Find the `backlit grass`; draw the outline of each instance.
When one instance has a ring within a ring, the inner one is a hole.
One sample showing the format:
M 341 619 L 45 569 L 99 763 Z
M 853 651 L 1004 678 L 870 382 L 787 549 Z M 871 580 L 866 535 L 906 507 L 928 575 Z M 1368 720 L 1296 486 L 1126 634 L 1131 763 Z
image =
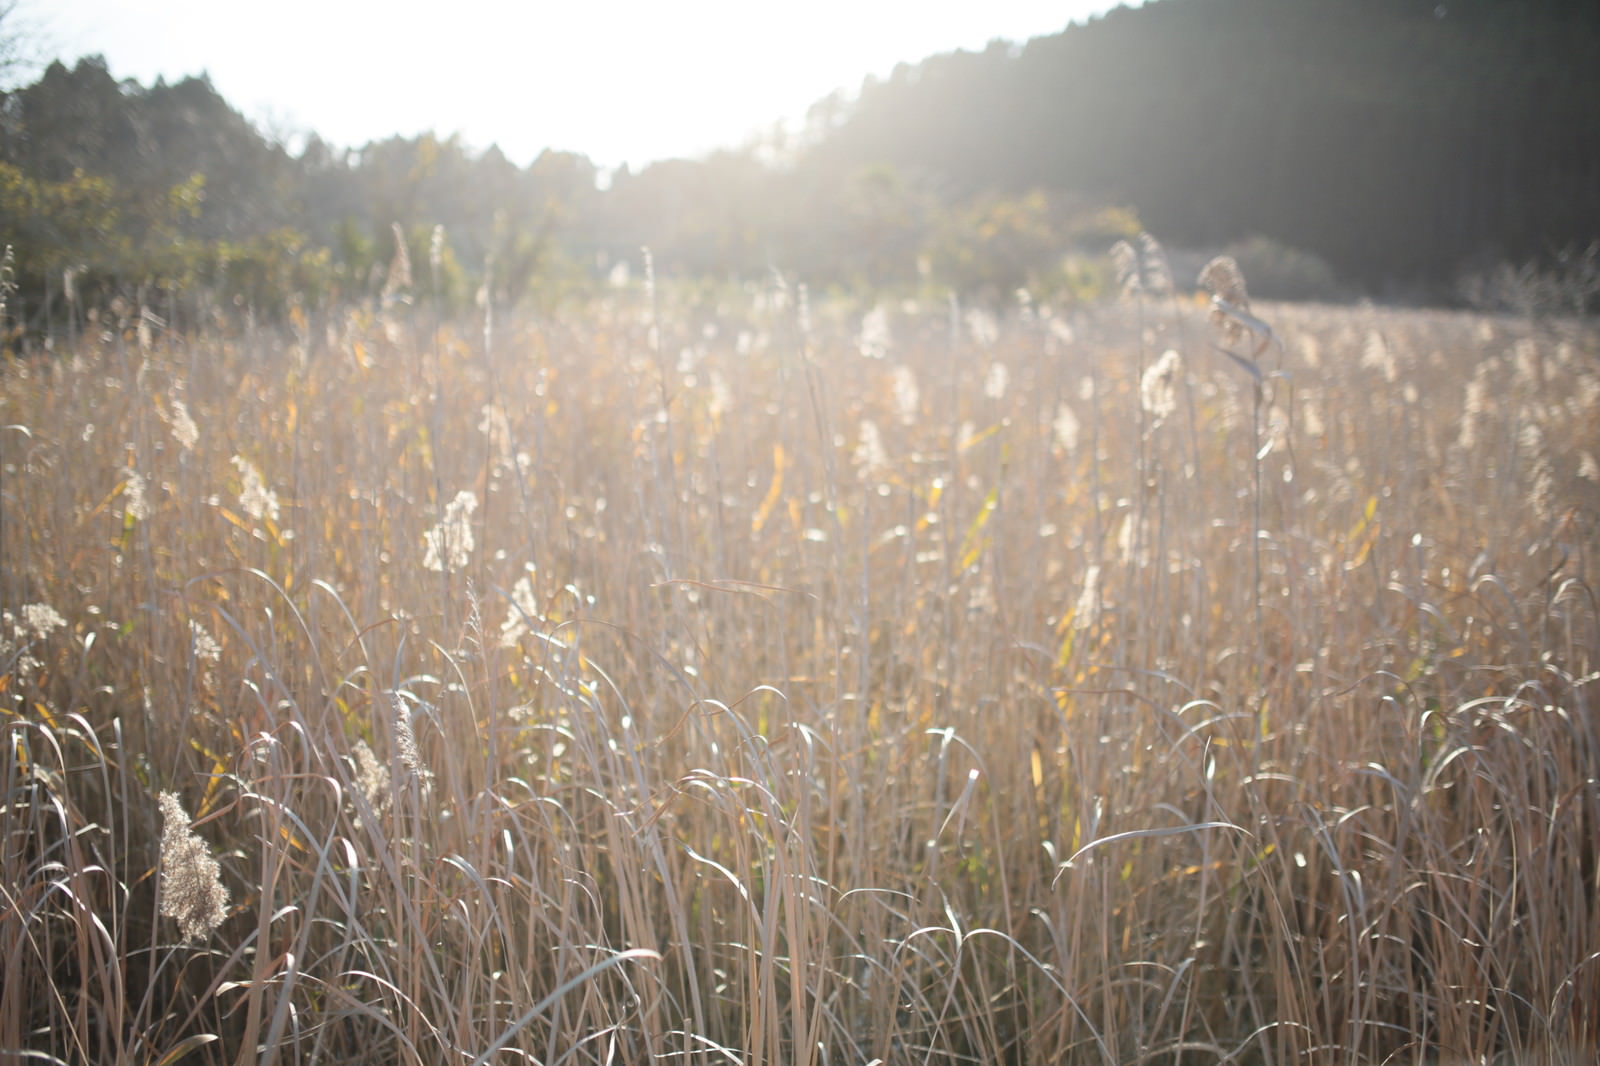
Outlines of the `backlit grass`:
M 1268 306 L 1261 397 L 1199 305 L 1166 299 L 1073 313 L 850 306 L 775 286 L 694 299 L 624 290 L 588 308 L 516 327 L 354 312 L 273 332 L 89 331 L 74 350 L 4 368 L 0 814 L 0 1049 L 68 1062 L 451 1063 L 1389 1063 L 1588 1060 L 1600 1031 L 1595 557 L 1600 491 L 1600 340 L 1593 329 L 1436 313 Z M 215 860 L 226 910 L 173 820 L 166 792 Z

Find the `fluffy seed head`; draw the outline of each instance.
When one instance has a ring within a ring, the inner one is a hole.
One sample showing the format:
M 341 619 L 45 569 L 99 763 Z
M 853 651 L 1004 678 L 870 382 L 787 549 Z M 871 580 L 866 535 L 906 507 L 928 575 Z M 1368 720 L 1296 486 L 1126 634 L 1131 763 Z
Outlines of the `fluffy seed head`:
M 902 424 L 911 425 L 916 421 L 920 408 L 920 391 L 914 371 L 908 366 L 901 365 L 895 368 L 893 376 L 894 401 L 897 414 Z
M 398 222 L 392 222 L 392 229 L 395 245 L 395 249 L 381 297 L 385 306 L 398 302 L 409 302 L 412 283 L 411 263 L 404 233 Z
M 1154 296 L 1170 296 L 1174 290 L 1174 284 L 1169 263 L 1162 245 L 1148 232 L 1144 232 L 1139 235 L 1140 259 L 1143 272 L 1143 279 L 1146 290 Z
M 188 623 L 191 637 L 192 647 L 196 658 L 201 661 L 214 664 L 220 660 L 221 652 L 221 647 L 214 637 L 203 627 L 191 619 Z
M 1110 249 L 1110 255 L 1118 285 L 1125 294 L 1132 294 L 1142 290 L 1142 282 L 1138 254 L 1129 241 L 1119 240 Z
M 1169 264 L 1163 248 L 1153 236 L 1146 232 L 1138 235 L 1137 244 L 1124 240 L 1117 241 L 1109 250 L 1118 284 L 1125 294 L 1147 293 L 1153 296 L 1170 296 L 1174 288 Z
M 240 505 L 256 521 L 264 520 L 276 523 L 279 517 L 279 502 L 275 493 L 268 488 L 259 470 L 242 456 L 234 455 L 231 461 L 241 476 Z
M 123 494 L 125 517 L 135 521 L 142 521 L 149 518 L 151 511 L 146 493 L 147 483 L 144 477 L 129 467 L 124 472 Z
M 478 505 L 475 494 L 463 489 L 446 507 L 445 514 L 434 528 L 424 533 L 426 547 L 424 566 L 433 571 L 456 571 L 465 567 L 475 546 L 475 540 L 470 520 Z
M 20 609 L 20 617 L 16 627 L 19 636 L 35 639 L 43 639 L 56 629 L 64 627 L 66 623 L 64 618 L 48 603 L 24 604 Z
M 1249 306 L 1248 294 L 1243 275 L 1236 261 L 1230 256 L 1217 256 L 1207 263 L 1198 277 L 1198 284 L 1214 296 L 1223 300 L 1237 309 L 1247 310 Z
M 1100 569 L 1099 565 L 1090 565 L 1085 574 L 1083 587 L 1075 607 L 1072 622 L 1074 629 L 1081 631 L 1092 628 L 1099 620 L 1100 606 L 1099 589 Z
M 1066 452 L 1070 454 L 1077 450 L 1080 434 L 1080 422 L 1071 406 L 1064 401 L 1059 404 L 1057 412 L 1052 422 L 1052 427 L 1056 443 Z
M 530 573 L 522 575 L 513 585 L 510 598 L 512 602 L 501 628 L 500 643 L 502 647 L 515 647 L 523 636 L 531 632 L 533 623 L 541 618 L 537 597 L 533 584 L 530 564 Z
M 1007 391 L 1009 383 L 1009 371 L 1004 363 L 996 361 L 990 367 L 985 379 L 984 392 L 986 397 L 997 400 L 1003 399 Z
M 178 921 L 180 934 L 186 942 L 205 939 L 219 927 L 226 916 L 228 894 L 220 879 L 220 867 L 201 838 L 189 828 L 189 819 L 175 793 L 163 791 L 158 799 L 163 825 L 160 848 L 161 896 L 160 914 Z
M 1382 372 L 1386 382 L 1393 383 L 1399 379 L 1399 368 L 1389 344 L 1379 331 L 1373 330 L 1368 333 L 1364 344 L 1361 366 Z
M 356 784 L 370 809 L 380 817 L 388 810 L 392 802 L 391 777 L 389 770 L 375 755 L 365 740 L 357 740 L 354 750 L 356 766 Z
M 497 404 L 486 404 L 481 407 L 481 417 L 477 427 L 479 432 L 484 433 L 489 447 L 502 467 L 508 467 L 512 464 L 513 456 L 509 420 L 503 407 Z
M 160 413 L 170 428 L 174 438 L 185 451 L 192 450 L 198 441 L 199 431 L 184 401 L 175 394 L 169 397 L 169 410 Z
M 859 351 L 865 358 L 882 359 L 887 355 L 892 344 L 892 336 L 886 310 L 880 305 L 875 307 L 863 317 L 857 341 Z
M 436 274 L 442 264 L 445 239 L 445 231 L 442 224 L 436 224 L 431 235 L 429 257 L 430 267 Z
M 432 779 L 432 774 L 423 764 L 418 747 L 409 709 L 399 696 L 393 696 L 395 755 L 400 766 L 418 778 L 425 784 Z
M 1146 369 L 1141 382 L 1141 402 L 1144 410 L 1152 416 L 1155 424 L 1159 425 L 1177 409 L 1177 383 L 1181 370 L 1182 362 L 1178 352 L 1169 348 L 1156 362 Z
M 1489 376 L 1492 366 L 1491 362 L 1485 361 L 1480 363 L 1466 387 L 1458 435 L 1458 447 L 1465 452 L 1471 452 L 1478 444 L 1478 425 L 1489 410 Z
M 1212 320 L 1230 344 L 1244 335 L 1245 327 L 1228 312 L 1230 310 L 1248 313 L 1249 299 L 1243 275 L 1236 262 L 1231 256 L 1217 256 L 1205 265 L 1198 278 L 1198 285 L 1213 296 Z
M 993 315 L 981 309 L 973 308 L 966 313 L 965 322 L 970 335 L 976 344 L 985 348 L 992 347 L 999 339 L 999 324 Z
M 870 420 L 863 420 L 860 424 L 858 432 L 858 442 L 854 456 L 861 477 L 865 479 L 875 476 L 890 464 L 877 424 Z

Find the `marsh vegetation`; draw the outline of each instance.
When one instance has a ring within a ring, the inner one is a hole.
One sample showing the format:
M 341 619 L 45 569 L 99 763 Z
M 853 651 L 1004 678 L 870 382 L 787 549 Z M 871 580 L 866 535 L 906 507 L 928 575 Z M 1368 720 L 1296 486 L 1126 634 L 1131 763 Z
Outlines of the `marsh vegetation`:
M 1600 1024 L 1595 554 L 1600 487 L 1600 340 L 1591 324 L 1365 308 L 1256 306 L 1276 341 L 1231 338 L 1198 298 L 1146 290 L 1096 309 L 812 300 L 796 285 L 660 289 L 643 279 L 537 319 L 436 318 L 425 304 L 292 314 L 284 326 L 169 333 L 136 312 L 99 317 L 69 348 L 4 365 L 0 829 L 0 1048 L 62 1062 L 639 1063 L 1448 1063 L 1593 1049 Z

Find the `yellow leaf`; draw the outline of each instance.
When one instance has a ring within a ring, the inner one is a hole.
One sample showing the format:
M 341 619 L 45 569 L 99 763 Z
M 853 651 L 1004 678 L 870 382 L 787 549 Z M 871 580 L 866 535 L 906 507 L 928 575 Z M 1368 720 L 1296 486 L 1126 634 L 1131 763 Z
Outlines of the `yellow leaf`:
M 781 497 L 786 456 L 780 443 L 775 442 L 773 446 L 774 456 L 774 473 L 769 489 L 752 520 L 752 532 L 759 533 L 768 519 L 774 506 Z
M 1363 516 L 1347 534 L 1346 541 L 1352 541 L 1364 532 L 1374 517 L 1377 506 L 1378 499 L 1376 495 L 1370 497 L 1364 509 Z
M 961 560 L 954 573 L 958 574 L 972 566 L 981 555 L 985 543 L 978 538 L 997 505 L 998 497 L 998 485 L 988 492 L 981 507 L 969 526 L 962 543 L 960 552 Z
M 1061 644 L 1056 665 L 1058 669 L 1064 669 L 1070 660 L 1075 643 L 1076 629 L 1072 627 L 1068 627 L 1064 638 Z
M 995 423 L 965 440 L 960 446 L 960 451 L 965 452 L 997 433 L 1003 428 L 1003 423 Z
M 1359 568 L 1366 560 L 1375 544 L 1376 540 L 1381 529 L 1381 523 L 1363 521 L 1362 525 L 1366 527 L 1366 534 L 1354 557 L 1345 563 L 1345 569 L 1352 570 Z
M 189 746 L 212 761 L 212 767 L 205 792 L 196 810 L 196 818 L 202 817 L 209 812 L 210 808 L 227 768 L 227 762 L 220 756 L 210 750 L 195 739 L 191 738 Z
M 208 1033 L 191 1035 L 181 1041 L 160 1058 L 155 1066 L 172 1066 L 199 1048 L 220 1040 L 218 1036 Z
M 254 527 L 243 518 L 225 507 L 218 506 L 216 509 L 221 516 L 231 524 L 249 534 L 254 535 Z

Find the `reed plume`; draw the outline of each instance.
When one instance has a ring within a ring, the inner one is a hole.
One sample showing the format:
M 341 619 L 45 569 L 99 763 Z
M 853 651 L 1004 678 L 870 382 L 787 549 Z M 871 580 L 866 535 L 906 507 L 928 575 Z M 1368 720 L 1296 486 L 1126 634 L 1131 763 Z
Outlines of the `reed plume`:
M 228 892 L 221 882 L 220 867 L 203 840 L 191 830 L 188 816 L 175 792 L 162 792 L 158 798 L 163 824 L 160 846 L 161 893 L 160 914 L 177 920 L 181 937 L 188 942 L 203 940 L 211 935 L 226 919 Z

